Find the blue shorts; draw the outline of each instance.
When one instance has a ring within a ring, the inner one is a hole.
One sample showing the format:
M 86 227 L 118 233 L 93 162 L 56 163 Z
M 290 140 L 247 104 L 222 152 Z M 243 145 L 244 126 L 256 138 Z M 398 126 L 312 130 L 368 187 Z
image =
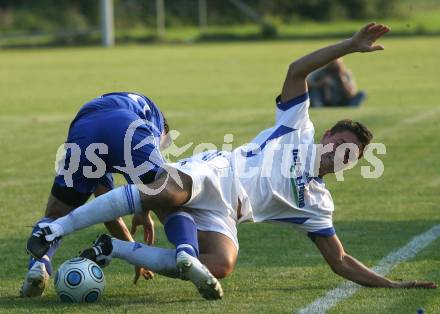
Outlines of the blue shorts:
M 110 109 L 106 110 L 99 110 L 85 114 L 76 118 L 72 123 L 70 127 L 66 143 L 76 144 L 80 149 L 79 165 L 78 170 L 71 175 L 71 180 L 66 180 L 65 175 L 57 175 L 54 182 L 61 187 L 72 187 L 80 193 L 89 194 L 94 193 L 99 184 L 111 189 L 114 187 L 113 182 L 112 173 L 122 173 L 126 179 L 128 183 L 133 183 L 129 175 L 119 168 L 114 167 L 124 167 L 128 166 L 125 160 L 127 152 L 124 152 L 124 139 L 131 123 L 140 119 L 138 115 L 131 111 L 126 109 Z M 131 141 L 131 160 L 134 167 L 137 167 L 145 162 L 145 169 L 139 177 L 144 182 L 153 180 L 163 161 L 159 148 L 159 139 L 154 139 L 153 132 L 149 126 L 144 123 L 140 123 L 136 128 L 132 128 L 134 131 Z M 100 165 L 105 167 L 105 173 L 101 169 L 102 175 L 93 178 L 89 175 L 84 175 L 84 167 L 88 167 L 92 172 L 96 172 L 98 163 L 90 161 L 86 156 L 86 149 L 93 143 L 101 143 L 107 145 L 108 151 L 100 152 L 96 149 L 92 150 L 102 161 Z M 66 156 L 64 160 L 64 169 L 68 170 L 72 161 L 72 149 L 66 149 Z M 142 140 L 151 137 L 147 144 L 135 149 L 134 149 Z

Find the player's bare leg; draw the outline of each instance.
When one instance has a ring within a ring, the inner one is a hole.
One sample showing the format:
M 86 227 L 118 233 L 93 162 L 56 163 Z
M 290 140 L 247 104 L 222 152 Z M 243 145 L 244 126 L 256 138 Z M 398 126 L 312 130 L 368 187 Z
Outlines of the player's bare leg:
M 21 297 L 37 297 L 42 295 L 49 281 L 51 270 L 51 265 L 50 258 L 46 253 L 41 259 L 32 261 L 33 264 L 28 271 L 19 292 Z M 45 216 L 49 219 L 55 219 L 66 215 L 74 209 L 74 207 L 68 205 L 59 200 L 50 193 L 45 212 Z
M 156 193 L 148 193 L 142 192 L 142 188 L 131 185 L 124 186 L 113 190 L 80 207 L 76 208 L 72 213 L 51 223 L 42 226 L 44 234 L 40 236 L 32 236 L 28 241 L 28 251 L 36 257 L 41 258 L 54 242 L 58 238 L 92 225 L 134 213 L 140 214 L 153 209 L 156 214 L 164 220 L 164 226 L 168 238 L 176 247 L 174 260 L 181 273 L 182 277 L 191 281 L 205 298 L 212 299 L 221 298 L 223 293 L 219 282 L 199 260 L 197 256 L 198 250 L 197 229 L 193 218 L 187 213 L 179 211 L 179 207 L 190 199 L 192 188 L 192 178 L 180 172 L 180 185 L 165 172 L 155 181 L 145 186 Z M 42 239 L 43 243 L 39 244 L 38 239 Z M 191 254 L 191 250 L 197 254 Z M 163 252 L 157 252 L 159 256 Z M 179 223 L 175 222 L 180 219 Z
M 190 280 L 196 287 L 202 296 L 207 299 L 218 299 L 223 297 L 223 291 L 218 280 L 201 261 L 197 258 L 197 254 L 191 254 L 191 248 L 197 251 L 199 251 L 196 227 L 195 223 L 191 216 L 180 209 L 180 206 L 184 204 L 191 198 L 192 186 L 192 181 L 191 177 L 177 170 L 180 185 L 172 177 L 165 173 L 156 180 L 150 187 L 160 189 L 159 197 L 145 193 L 141 193 L 141 198 L 144 209 L 153 211 L 163 223 L 168 238 L 176 247 L 176 266 L 182 279 Z M 170 223 L 170 217 L 180 219 L 178 224 Z M 182 228 L 182 223 L 188 224 Z M 187 229 L 192 227 L 193 231 Z M 186 250 L 190 246 L 190 251 Z M 175 226 L 177 230 L 173 230 Z
M 47 285 L 51 272 L 51 260 L 60 242 L 55 246 L 51 246 L 50 252 L 43 255 L 39 260 L 33 261 L 33 264 L 26 275 L 19 292 L 21 297 L 37 297 L 42 295 Z M 45 217 L 51 221 L 69 214 L 75 207 L 67 204 L 57 198 L 51 193 L 49 196 L 45 212 Z M 122 219 L 120 218 L 115 220 L 103 223 L 113 236 L 125 240 L 130 233 Z M 96 197 L 111 190 L 109 188 L 103 185 L 99 185 L 96 189 L 94 193 Z M 152 277 L 151 273 L 146 271 L 145 273 L 150 277 Z
M 142 207 L 144 211 L 152 211 L 156 214 L 160 221 L 164 222 L 169 215 L 175 213 L 184 204 L 190 199 L 192 191 L 192 181 L 191 177 L 181 171 L 177 171 L 180 182 L 178 182 L 166 172 L 164 172 L 153 182 L 145 186 L 152 193 L 147 193 L 147 190 L 140 188 Z
M 75 207 L 68 205 L 61 201 L 51 194 L 50 193 L 48 200 L 45 212 L 45 217 L 55 218 L 55 219 L 66 215 L 72 211 Z
M 190 279 L 203 296 L 208 299 L 217 299 L 221 298 L 223 293 L 220 284 L 216 278 L 224 278 L 232 272 L 237 259 L 237 249 L 233 241 L 223 234 L 215 232 L 211 232 L 199 231 L 200 258 L 201 262 L 197 259 L 190 256 L 182 259 L 188 262 L 188 265 L 182 265 L 184 269 L 183 279 Z M 114 239 L 106 235 L 101 235 L 95 243 L 93 247 L 82 252 L 81 256 L 92 260 L 103 266 L 107 265 L 112 258 L 120 258 L 132 264 L 145 266 L 162 275 L 173 278 L 177 278 L 182 276 L 182 272 L 178 269 L 179 265 L 179 259 L 175 257 L 176 251 L 171 249 L 158 248 L 139 243 L 131 243 Z M 213 272 L 206 271 L 206 266 Z
M 199 258 L 204 265 L 206 265 L 213 275 L 217 278 L 224 278 L 232 273 L 236 263 L 238 254 L 238 249 L 232 240 L 228 237 L 218 232 L 204 231 L 198 231 L 200 254 Z
M 28 271 L 19 292 L 21 297 L 37 297 L 42 295 L 48 283 L 50 277 L 51 269 L 51 256 L 56 252 L 52 252 L 52 254 L 46 254 L 39 260 L 35 261 Z M 75 207 L 67 204 L 57 198 L 50 192 L 47 203 L 44 216 L 51 221 L 69 214 Z M 95 194 L 96 195 L 103 194 L 108 191 L 108 188 L 99 185 Z
M 174 212 L 179 209 L 172 207 L 181 205 L 188 200 L 191 194 L 191 178 L 183 174 L 181 174 L 183 186 L 179 186 L 179 184 L 172 179 L 168 179 L 166 172 L 155 181 L 145 185 L 150 191 L 154 191 L 154 193 L 145 193 L 138 187 L 134 185 L 127 185 L 114 189 L 75 209 L 71 213 L 56 220 L 51 223 L 40 224 L 44 235 L 33 235 L 29 238 L 27 248 L 28 252 L 36 258 L 41 258 L 47 251 L 57 238 L 67 235 L 73 232 L 96 224 L 114 220 L 120 217 L 131 214 L 140 214 L 153 209 L 158 216 L 164 218 L 169 214 Z

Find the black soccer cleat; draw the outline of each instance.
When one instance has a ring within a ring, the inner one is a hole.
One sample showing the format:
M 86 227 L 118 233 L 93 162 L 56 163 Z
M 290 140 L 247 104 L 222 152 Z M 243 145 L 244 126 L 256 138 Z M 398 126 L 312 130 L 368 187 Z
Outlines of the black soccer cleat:
M 33 257 L 37 259 L 41 259 L 45 255 L 49 249 L 59 238 L 59 236 L 52 241 L 47 241 L 45 236 L 53 233 L 49 227 L 43 227 L 37 231 L 32 234 L 28 239 L 26 249 L 28 253 Z
M 80 257 L 86 258 L 93 261 L 102 267 L 106 266 L 110 263 L 112 250 L 113 250 L 112 239 L 109 235 L 101 234 L 94 242 L 92 247 L 85 250 L 80 254 Z

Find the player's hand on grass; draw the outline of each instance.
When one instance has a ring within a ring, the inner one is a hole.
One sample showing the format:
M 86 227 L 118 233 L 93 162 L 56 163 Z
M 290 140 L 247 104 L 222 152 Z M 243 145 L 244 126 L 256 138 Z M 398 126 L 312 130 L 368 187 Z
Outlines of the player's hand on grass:
M 376 44 L 376 40 L 377 40 L 385 34 L 390 31 L 390 28 L 382 24 L 369 23 L 351 37 L 350 42 L 352 49 L 356 52 L 370 52 L 384 49 L 384 45 Z
M 154 273 L 151 271 L 145 268 L 137 266 L 135 266 L 135 275 L 133 281 L 134 284 L 137 284 L 138 281 L 141 276 L 146 280 L 149 280 L 154 278 Z
M 133 236 L 136 232 L 138 226 L 142 226 L 144 230 L 144 241 L 149 245 L 154 244 L 155 237 L 154 230 L 154 222 L 149 212 L 138 213 L 133 215 L 131 229 L 131 233 Z M 135 275 L 133 281 L 134 284 L 136 284 L 141 276 L 146 280 L 152 279 L 154 277 L 154 273 L 146 268 L 135 266 Z
M 402 288 L 411 289 L 415 288 L 430 289 L 435 289 L 438 287 L 436 283 L 432 282 L 428 282 L 416 280 L 412 281 L 407 281 L 397 282 L 393 282 L 393 287 L 396 288 Z
M 144 241 L 149 245 L 150 245 L 154 244 L 155 236 L 154 226 L 154 222 L 150 214 L 150 212 L 146 213 L 147 212 L 141 212 L 143 213 L 138 213 L 133 215 L 131 229 L 131 233 L 133 236 L 136 232 L 138 226 L 142 226 L 144 230 Z

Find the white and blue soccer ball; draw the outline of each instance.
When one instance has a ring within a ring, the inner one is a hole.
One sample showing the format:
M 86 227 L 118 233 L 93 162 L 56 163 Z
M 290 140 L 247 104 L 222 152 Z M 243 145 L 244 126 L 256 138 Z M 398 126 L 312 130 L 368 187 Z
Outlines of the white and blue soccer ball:
M 81 257 L 77 257 L 66 261 L 59 267 L 54 280 L 55 289 L 62 302 L 95 302 L 99 300 L 103 293 L 105 285 L 105 280 L 104 273 L 98 265 L 92 261 Z

